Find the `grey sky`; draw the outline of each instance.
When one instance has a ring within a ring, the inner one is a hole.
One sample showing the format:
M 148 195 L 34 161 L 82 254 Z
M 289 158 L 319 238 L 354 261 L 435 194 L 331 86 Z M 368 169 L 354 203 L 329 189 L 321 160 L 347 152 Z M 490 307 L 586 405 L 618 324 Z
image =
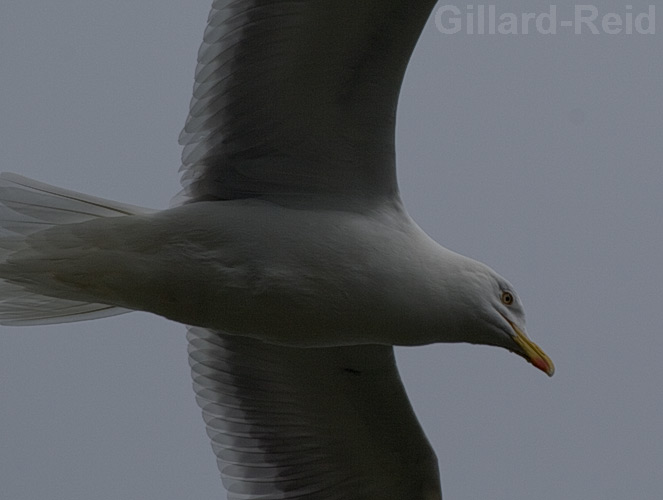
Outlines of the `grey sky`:
M 663 24 L 656 35 L 575 35 L 565 30 L 555 35 L 487 36 L 439 33 L 431 17 L 408 71 L 399 108 L 398 161 L 402 195 L 412 215 L 429 234 L 449 248 L 486 262 L 514 283 L 526 306 L 530 336 L 554 359 L 558 373 L 550 380 L 517 357 L 491 347 L 443 345 L 398 350 L 400 369 L 417 413 L 439 457 L 445 500 L 504 499 L 570 500 L 657 499 L 663 487 L 663 390 L 663 306 L 663 96 Z M 164 207 L 178 188 L 179 149 L 176 140 L 187 113 L 197 52 L 211 0 L 116 2 L 64 1 L 50 2 L 3 2 L 0 8 L 0 167 L 52 184 L 145 206 Z M 145 314 L 134 313 L 123 317 L 56 327 L 3 329 L 0 333 L 0 499 L 223 499 L 223 491 L 190 384 L 183 327 Z M 549 2 L 500 1 L 497 12 L 545 12 Z M 601 13 L 624 13 L 626 3 L 609 1 L 597 6 Z M 556 1 L 559 17 L 572 17 L 572 2 Z M 630 1 L 634 13 L 647 11 L 648 2 Z

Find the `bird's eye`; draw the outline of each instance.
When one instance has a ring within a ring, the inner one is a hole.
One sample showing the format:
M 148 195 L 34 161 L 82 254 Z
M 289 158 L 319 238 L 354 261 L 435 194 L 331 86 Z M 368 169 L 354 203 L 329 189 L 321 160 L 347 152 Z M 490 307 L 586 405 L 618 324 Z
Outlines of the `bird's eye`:
M 503 291 L 501 295 L 501 300 L 503 304 L 509 306 L 513 304 L 514 300 L 513 294 L 507 291 Z

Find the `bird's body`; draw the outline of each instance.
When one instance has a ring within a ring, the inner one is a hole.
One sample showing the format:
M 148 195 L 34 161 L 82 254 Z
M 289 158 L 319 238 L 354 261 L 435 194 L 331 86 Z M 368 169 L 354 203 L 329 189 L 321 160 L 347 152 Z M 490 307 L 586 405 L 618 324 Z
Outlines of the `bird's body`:
M 385 500 L 437 500 L 441 499 L 436 459 L 410 407 L 395 366 L 392 346 L 453 342 L 489 344 L 509 349 L 552 376 L 553 363 L 525 334 L 523 308 L 512 286 L 487 266 L 447 250 L 428 237 L 407 214 L 400 199 L 395 175 L 394 126 L 399 88 L 411 52 L 434 2 L 395 0 L 356 2 L 348 0 L 215 0 L 201 49 L 189 119 L 182 134 L 184 188 L 175 206 L 159 212 L 74 193 L 6 173 L 0 180 L 0 322 L 13 325 L 78 321 L 138 310 L 148 311 L 188 325 L 189 353 L 196 393 L 230 499 Z
M 351 211 L 291 208 L 254 200 L 229 201 L 193 203 L 158 212 L 95 219 L 75 224 L 59 225 L 28 237 L 7 263 L 0 265 L 0 271 L 6 280 L 24 284 L 24 288 L 78 301 L 103 303 L 131 310 L 146 310 L 186 324 L 298 347 L 366 344 L 415 345 L 463 340 L 464 310 L 462 288 L 452 284 L 477 278 L 488 269 L 476 262 L 449 251 L 432 241 L 397 204 L 362 213 Z M 448 300 L 449 293 L 457 293 L 459 301 Z

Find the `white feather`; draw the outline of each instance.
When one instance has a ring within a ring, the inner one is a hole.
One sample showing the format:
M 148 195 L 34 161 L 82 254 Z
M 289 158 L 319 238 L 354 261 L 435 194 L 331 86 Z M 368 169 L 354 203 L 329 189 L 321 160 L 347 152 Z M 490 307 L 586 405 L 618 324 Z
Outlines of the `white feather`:
M 14 174 L 2 173 L 0 177 L 0 265 L 6 265 L 16 253 L 27 249 L 27 237 L 55 226 L 80 223 L 98 218 L 125 216 L 130 214 L 149 213 L 148 209 L 95 197 L 52 186 Z M 11 280 L 0 279 L 0 325 L 35 325 L 74 322 L 111 316 L 126 313 L 127 309 L 101 304 L 58 298 L 38 293 L 34 290 L 28 291 L 20 284 L 21 276 L 13 276 Z M 22 278 L 35 282 L 27 271 Z M 39 238 L 32 238 L 31 242 L 38 242 Z

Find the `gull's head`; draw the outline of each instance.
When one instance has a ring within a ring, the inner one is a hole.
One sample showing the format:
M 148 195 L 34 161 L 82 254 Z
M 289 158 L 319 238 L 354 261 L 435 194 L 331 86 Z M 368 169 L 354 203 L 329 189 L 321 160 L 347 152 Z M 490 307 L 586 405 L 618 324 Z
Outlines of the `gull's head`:
M 464 330 L 472 343 L 485 344 L 499 346 L 517 354 L 550 376 L 554 375 L 554 364 L 538 345 L 531 341 L 526 333 L 524 309 L 516 291 L 511 284 L 488 267 L 473 261 L 469 268 L 465 268 L 463 273 L 466 279 L 462 280 L 464 290 L 460 293 L 466 305 L 470 305 L 470 310 Z

